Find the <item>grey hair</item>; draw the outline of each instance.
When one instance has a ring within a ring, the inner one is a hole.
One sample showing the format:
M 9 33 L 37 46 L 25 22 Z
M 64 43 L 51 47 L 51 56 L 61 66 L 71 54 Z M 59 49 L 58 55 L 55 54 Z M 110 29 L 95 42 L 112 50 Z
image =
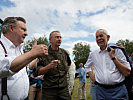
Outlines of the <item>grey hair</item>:
M 58 32 L 56 33 L 61 33 L 58 31 L 52 31 L 49 36 L 49 38 L 52 38 L 53 34 L 53 33 Z
M 102 30 L 107 37 L 108 33 L 105 29 L 104 29 L 98 29 L 96 32 L 96 33 L 101 30 Z
M 17 22 L 20 21 L 24 22 L 25 23 L 26 23 L 25 19 L 22 17 L 7 17 L 4 21 L 2 25 L 2 32 L 3 34 L 7 32 L 8 30 L 8 26 L 11 25 L 15 27 L 17 26 Z

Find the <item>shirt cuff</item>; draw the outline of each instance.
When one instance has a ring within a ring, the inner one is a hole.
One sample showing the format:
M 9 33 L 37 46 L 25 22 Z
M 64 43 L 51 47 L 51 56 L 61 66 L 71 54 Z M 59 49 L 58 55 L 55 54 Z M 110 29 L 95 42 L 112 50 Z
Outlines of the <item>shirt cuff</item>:
M 87 74 L 89 72 L 92 71 L 91 68 L 86 68 L 85 66 L 85 70 Z

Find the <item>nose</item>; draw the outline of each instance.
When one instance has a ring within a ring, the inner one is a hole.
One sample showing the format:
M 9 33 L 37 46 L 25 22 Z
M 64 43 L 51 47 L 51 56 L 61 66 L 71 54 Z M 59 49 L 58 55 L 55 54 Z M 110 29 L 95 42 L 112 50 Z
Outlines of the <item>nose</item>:
M 24 34 L 26 36 L 28 36 L 27 30 Z
M 60 38 L 57 40 L 61 42 L 63 40 Z
M 61 40 L 61 37 L 57 38 L 60 40 Z
M 100 35 L 99 37 L 98 35 L 98 39 L 101 39 Z

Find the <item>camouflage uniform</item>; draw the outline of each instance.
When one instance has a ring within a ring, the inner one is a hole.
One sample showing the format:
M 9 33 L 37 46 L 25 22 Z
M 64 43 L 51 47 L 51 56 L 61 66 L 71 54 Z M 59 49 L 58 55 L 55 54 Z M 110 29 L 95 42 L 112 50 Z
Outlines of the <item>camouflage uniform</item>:
M 42 100 L 70 100 L 69 96 L 67 80 L 66 76 L 67 74 L 68 69 L 67 65 L 68 67 L 71 63 L 71 61 L 69 57 L 69 56 L 64 49 L 60 48 L 58 49 L 60 50 L 52 50 L 51 45 L 48 50 L 48 56 L 47 56 L 40 58 L 39 59 L 38 65 L 36 66 L 38 66 L 35 72 L 35 76 L 37 76 L 38 70 L 42 67 L 46 66 L 47 65 L 53 60 L 58 60 L 56 59 L 60 60 L 60 62 L 56 68 L 51 69 L 45 74 L 43 78 L 44 78 L 44 80 L 42 86 Z

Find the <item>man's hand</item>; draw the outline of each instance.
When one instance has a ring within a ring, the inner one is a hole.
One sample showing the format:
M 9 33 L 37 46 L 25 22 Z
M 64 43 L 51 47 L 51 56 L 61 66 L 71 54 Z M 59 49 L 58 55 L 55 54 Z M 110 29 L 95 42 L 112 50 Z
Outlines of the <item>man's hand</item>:
M 91 70 L 89 73 L 88 71 L 88 74 L 93 82 L 95 85 L 96 83 L 95 76 L 92 72 Z
M 52 68 L 56 68 L 58 64 L 58 60 L 55 60 L 51 61 L 51 63 L 47 66 L 51 69 Z
M 114 56 L 115 57 L 114 55 L 115 51 L 114 49 L 110 47 L 109 56 L 110 54 L 111 60 Z
M 128 68 L 129 67 L 123 64 L 116 58 L 115 57 L 114 52 L 115 54 L 115 50 L 112 48 L 110 48 L 110 50 L 109 54 L 111 58 L 115 65 L 121 73 L 125 76 L 129 76 L 130 75 L 130 71 L 132 71 Z
M 48 47 L 47 46 L 43 44 L 37 45 L 37 41 L 35 39 L 33 46 L 31 50 L 32 54 L 36 57 L 41 57 L 49 55 L 48 54 Z
M 40 68 L 38 72 L 38 75 L 43 75 L 49 71 L 50 69 L 55 68 L 56 68 L 58 64 L 58 60 L 52 60 L 54 61 L 50 61 L 52 62 L 50 63 L 44 67 Z
M 42 45 L 37 45 L 37 41 L 35 39 L 34 44 L 32 48 L 29 52 L 26 52 L 26 53 L 19 56 L 14 59 L 11 64 L 10 69 L 10 70 L 14 72 L 18 72 L 19 71 L 29 63 L 36 58 L 46 56 L 48 55 L 48 47 L 46 45 L 40 44 Z

